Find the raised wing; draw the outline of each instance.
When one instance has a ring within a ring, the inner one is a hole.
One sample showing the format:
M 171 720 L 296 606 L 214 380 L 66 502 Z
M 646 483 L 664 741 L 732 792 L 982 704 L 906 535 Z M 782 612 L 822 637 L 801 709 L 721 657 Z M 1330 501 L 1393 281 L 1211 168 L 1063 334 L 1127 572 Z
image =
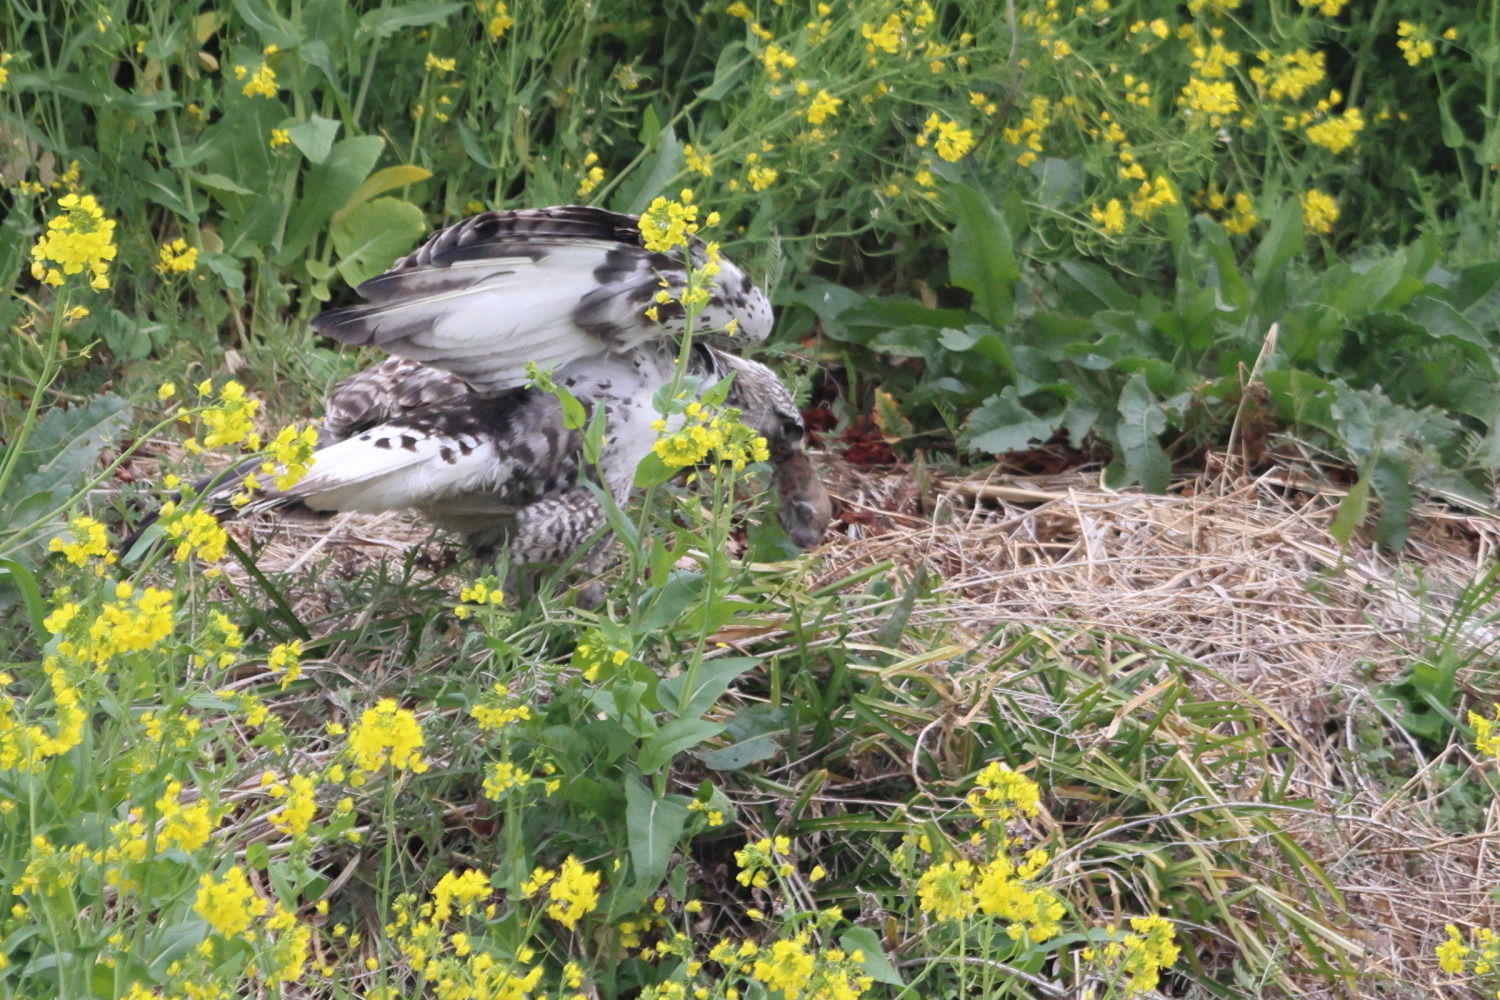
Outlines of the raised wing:
M 323 312 L 311 324 L 321 333 L 343 343 L 376 346 L 388 352 L 456 375 L 480 393 L 498 392 L 525 384 L 527 362 L 554 369 L 593 358 L 624 358 L 647 342 L 675 340 L 684 327 L 676 302 L 658 306 L 656 322 L 644 315 L 664 285 L 675 294 L 685 281 L 682 259 L 643 248 L 635 217 L 588 207 L 565 206 L 545 209 L 483 213 L 431 234 L 417 250 L 358 287 L 365 304 Z M 763 293 L 734 264 L 723 260 L 697 331 L 711 336 L 737 319 L 737 342 L 763 340 L 771 327 L 771 309 Z M 700 244 L 692 251 L 700 263 L 704 252 Z

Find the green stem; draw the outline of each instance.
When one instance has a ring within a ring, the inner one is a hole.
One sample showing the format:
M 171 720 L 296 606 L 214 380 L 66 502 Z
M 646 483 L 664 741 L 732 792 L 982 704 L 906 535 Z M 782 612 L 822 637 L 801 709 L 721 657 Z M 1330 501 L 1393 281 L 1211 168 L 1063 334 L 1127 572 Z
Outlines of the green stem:
M 58 352 L 65 310 L 63 297 L 59 295 L 54 299 L 49 332 L 43 351 L 42 371 L 34 384 L 27 408 L 20 425 L 10 439 L 0 465 L 0 496 L 5 496 L 7 487 L 36 422 L 43 396 L 62 367 L 62 359 Z

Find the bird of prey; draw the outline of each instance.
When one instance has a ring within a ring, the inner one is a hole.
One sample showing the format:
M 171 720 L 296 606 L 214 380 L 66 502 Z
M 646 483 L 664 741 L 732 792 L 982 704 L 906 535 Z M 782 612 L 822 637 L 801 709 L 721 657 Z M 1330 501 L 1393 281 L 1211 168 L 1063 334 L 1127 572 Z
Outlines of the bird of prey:
M 432 233 L 416 250 L 357 288 L 364 303 L 325 311 L 311 322 L 315 330 L 343 344 L 375 346 L 393 356 L 341 382 L 329 396 L 318 448 L 306 476 L 284 491 L 258 491 L 248 510 L 296 502 L 318 511 L 380 511 L 415 508 L 440 527 L 458 531 L 481 553 L 505 548 L 513 564 L 560 561 L 604 524 L 603 511 L 580 477 L 591 475 L 583 459 L 581 433 L 565 428 L 561 405 L 552 394 L 528 385 L 527 363 L 543 367 L 590 412 L 604 410 L 605 440 L 599 463 L 601 485 L 623 502 L 638 464 L 658 437 L 653 395 L 673 379 L 685 323 L 680 303 L 667 301 L 646 315 L 664 286 L 675 300 L 687 281 L 683 259 L 644 248 L 636 217 L 588 207 L 567 207 L 483 213 Z M 765 339 L 773 322 L 769 302 L 741 269 L 721 257 L 706 306 L 698 316 L 686 368 L 699 390 L 732 375 L 726 402 L 768 443 L 779 500 L 778 519 L 795 545 L 806 549 L 819 542 L 830 519 L 829 499 L 804 451 L 804 426 L 791 395 L 771 370 L 726 348 Z M 694 267 L 706 260 L 702 243 L 689 245 Z

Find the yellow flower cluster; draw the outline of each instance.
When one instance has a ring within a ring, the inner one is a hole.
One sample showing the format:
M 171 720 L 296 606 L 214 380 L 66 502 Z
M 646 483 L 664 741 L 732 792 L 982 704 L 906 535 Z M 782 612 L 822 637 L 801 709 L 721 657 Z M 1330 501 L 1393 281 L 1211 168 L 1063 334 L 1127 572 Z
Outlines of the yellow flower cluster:
M 305 835 L 316 813 L 316 793 L 317 783 L 313 777 L 301 774 L 294 774 L 284 783 L 278 779 L 273 772 L 267 771 L 261 775 L 260 786 L 272 800 L 281 802 L 280 808 L 268 817 L 272 826 L 285 835 L 296 837 Z
M 66 602 L 53 611 L 43 623 L 55 635 L 72 634 L 80 640 L 62 639 L 55 646 L 59 655 L 77 662 L 87 662 L 103 668 L 116 656 L 150 649 L 172 632 L 172 592 L 150 587 L 138 593 L 130 583 L 119 582 L 113 586 L 114 601 L 104 604 L 82 634 L 70 628 L 80 611 L 77 604 Z
M 773 838 L 763 838 L 736 851 L 734 856 L 739 869 L 736 879 L 743 886 L 761 889 L 767 888 L 772 874 L 782 878 L 789 877 L 794 870 L 791 860 L 791 840 L 785 836 L 777 836 Z
M 429 51 L 424 58 L 424 71 L 440 74 L 451 72 L 456 68 L 456 57 L 440 57 Z
M 1489 928 L 1471 929 L 1469 943 L 1465 944 L 1457 928 L 1449 923 L 1445 928 L 1447 939 L 1436 947 L 1435 954 L 1443 971 L 1454 975 L 1471 974 L 1477 976 L 1490 975 L 1500 968 L 1500 938 Z M 1468 960 L 1473 955 L 1473 961 Z
M 407 770 L 420 774 L 427 769 L 420 753 L 424 743 L 421 727 L 412 712 L 399 708 L 394 699 L 379 700 L 376 706 L 364 711 L 348 734 L 348 749 L 355 765 L 361 772 L 372 773 L 387 765 L 396 771 Z
M 1089 218 L 1107 235 L 1114 235 L 1122 233 L 1125 227 L 1125 213 L 1122 203 L 1116 198 L 1111 198 L 1101 207 L 1096 205 L 1089 207 Z
M 1305 134 L 1308 140 L 1336 154 L 1341 153 L 1351 145 L 1365 124 L 1362 114 L 1358 108 L 1349 108 L 1341 115 L 1333 115 L 1305 128 Z
M 746 158 L 747 167 L 746 180 L 752 191 L 759 192 L 773 184 L 778 179 L 778 171 L 759 162 L 759 154 L 751 152 Z
M 190 852 L 195 851 L 207 843 L 215 825 L 210 802 L 201 797 L 186 806 L 182 801 L 183 786 L 179 781 L 169 780 L 163 794 L 154 802 L 159 824 L 155 842 L 155 852 L 160 853 L 174 849 Z
M 23 723 L 13 702 L 8 697 L 0 697 L 0 770 L 14 770 L 26 773 L 36 772 L 46 760 L 67 753 L 81 742 L 86 714 L 82 706 L 82 695 L 69 681 L 63 670 L 49 657 L 43 665 L 53 697 L 54 726 L 51 732 L 39 725 Z M 15 681 L 9 673 L 0 672 L 0 686 L 7 686 Z
M 475 611 L 483 608 L 500 606 L 503 602 L 503 591 L 492 578 L 482 578 L 461 589 L 458 596 L 459 602 L 453 609 L 454 616 L 461 620 L 468 618 Z
M 316 429 L 310 426 L 301 429 L 288 425 L 280 430 L 267 447 L 270 459 L 260 465 L 260 472 L 271 477 L 277 490 L 285 491 L 305 476 L 312 463 L 312 457 L 317 445 L 318 437 Z
M 713 175 L 712 156 L 706 152 L 697 149 L 691 144 L 685 144 L 682 151 L 685 165 L 688 169 L 705 177 L 709 177 Z
M 613 669 L 624 665 L 630 660 L 630 653 L 625 649 L 612 644 L 596 630 L 591 630 L 576 646 L 570 660 L 571 665 L 580 671 L 584 681 L 592 683 L 599 679 L 602 670 L 607 667 Z
M 993 824 L 1003 825 L 1019 817 L 1035 817 L 1039 811 L 1039 789 L 1034 781 L 996 762 L 991 762 L 975 778 L 976 787 L 967 794 L 966 802 L 973 815 L 980 820 L 983 827 L 988 828 Z
M 934 863 L 919 876 L 917 887 L 919 907 L 938 921 L 961 921 L 981 915 L 1005 922 L 1007 935 L 1016 940 L 1023 938 L 1033 944 L 1047 941 L 1060 933 L 1065 908 L 1056 894 L 1046 887 L 1030 887 L 1023 881 L 1034 876 L 1047 861 L 1046 852 L 1036 849 L 1028 853 L 1024 862 L 1018 866 L 1002 853 L 980 866 L 964 859 Z
M 1325 77 L 1324 54 L 1321 50 L 1314 52 L 1303 49 L 1296 49 L 1286 53 L 1272 54 L 1265 50 L 1260 51 L 1256 57 L 1265 65 L 1249 69 L 1249 76 L 1258 89 L 1274 100 L 1298 99 L 1309 89 L 1321 82 Z
M 919 147 L 927 145 L 929 137 L 936 135 L 933 146 L 939 157 L 949 162 L 954 162 L 961 158 L 971 150 L 974 144 L 974 139 L 971 131 L 960 127 L 957 123 L 951 120 L 945 120 L 936 113 L 930 113 L 915 141 Z
M 1016 126 L 1003 129 L 1001 134 L 1005 141 L 1013 146 L 1024 148 L 1015 161 L 1022 166 L 1028 166 L 1036 160 L 1038 155 L 1043 149 L 1041 138 L 1043 132 L 1051 122 L 1051 104 L 1045 97 L 1035 96 L 1029 102 L 1027 112 Z
M 156 272 L 160 274 L 184 274 L 192 272 L 196 266 L 198 251 L 196 247 L 189 246 L 183 238 L 177 238 L 161 245 L 158 250 L 158 260 L 155 266 Z
M 224 938 L 247 936 L 253 920 L 264 915 L 269 907 L 266 901 L 259 897 L 250 885 L 243 869 L 234 865 L 219 879 L 208 872 L 201 876 L 193 908 L 209 925 L 213 932 Z
M 253 418 L 259 408 L 259 401 L 246 397 L 244 386 L 231 379 L 219 389 L 217 402 L 204 410 L 199 416 L 207 432 L 200 443 L 196 436 L 185 439 L 184 444 L 188 451 L 196 454 L 207 448 L 247 444 L 252 450 L 259 448 L 259 437 L 254 433 Z M 213 394 L 212 380 L 205 379 L 195 388 L 200 398 Z M 192 418 L 185 413 L 178 418 L 186 422 Z
M 1408 65 L 1414 66 L 1435 55 L 1435 45 L 1430 31 L 1424 25 L 1404 20 L 1400 20 L 1397 29 L 1397 46 Z
M 532 717 L 529 707 L 523 704 L 517 704 L 511 699 L 509 689 L 503 684 L 496 682 L 481 701 L 470 708 L 470 714 L 475 720 L 481 731 L 496 731 L 516 722 L 529 721 Z
M 602 167 L 598 166 L 599 157 L 597 153 L 591 151 L 586 154 L 582 163 L 583 172 L 579 180 L 576 193 L 578 197 L 582 198 L 592 193 L 604 179 L 605 173 Z
M 1349 0 L 1299 0 L 1300 5 L 1306 9 L 1317 9 L 1319 13 L 1328 18 L 1336 17 Z
M 291 642 L 278 644 L 271 649 L 267 656 L 267 668 L 274 674 L 280 675 L 279 687 L 283 690 L 300 676 L 302 649 L 300 640 L 292 640 Z
M 1170 922 L 1157 915 L 1130 918 L 1131 933 L 1121 934 L 1114 925 L 1105 929 L 1110 938 L 1101 948 L 1082 948 L 1081 957 L 1086 961 L 1101 961 L 1112 976 L 1125 975 L 1125 990 L 1132 995 L 1155 990 L 1159 983 L 1160 972 L 1174 964 L 1180 951 L 1175 942 L 1175 930 Z
M 826 89 L 820 89 L 814 97 L 806 110 L 807 121 L 811 124 L 818 125 L 837 114 L 838 109 L 843 103 L 842 99 L 833 97 Z
M 80 567 L 87 565 L 91 558 L 98 559 L 93 568 L 96 575 L 103 575 L 106 567 L 116 562 L 116 556 L 108 538 L 103 524 L 88 516 L 77 516 L 68 521 L 68 540 L 61 536 L 52 538 L 48 544 L 48 551 L 61 553 L 70 564 Z
M 1475 748 L 1481 755 L 1500 759 L 1500 727 L 1496 727 L 1500 720 L 1500 704 L 1496 704 L 1493 711 L 1494 719 L 1488 719 L 1478 713 L 1470 711 L 1467 717 L 1468 724 L 1473 728 L 1475 735 Z
M 506 0 L 496 0 L 492 3 L 487 3 L 482 0 L 476 6 L 481 16 L 485 18 L 485 33 L 491 42 L 499 41 L 508 29 L 514 25 L 514 19 L 509 15 Z
M 8 64 L 12 61 L 14 57 L 12 53 L 4 52 L 0 52 L 0 88 L 2 90 L 8 81 L 9 73 Z
M 1337 202 L 1329 195 L 1315 188 L 1307 190 L 1299 199 L 1301 204 L 1303 225 L 1308 231 L 1318 234 L 1326 234 L 1332 231 L 1333 224 L 1337 219 L 1339 212 Z
M 286 129 L 277 128 L 273 128 L 269 131 L 268 138 L 268 147 L 274 150 L 289 145 L 291 141 L 289 133 Z
M 529 879 L 522 884 L 521 891 L 528 898 L 536 896 L 546 887 L 548 902 L 546 913 L 568 930 L 573 930 L 579 919 L 594 910 L 598 902 L 601 877 L 598 872 L 589 872 L 578 860 L 570 854 L 556 871 L 540 867 L 534 869 Z
M 223 558 L 228 540 L 226 533 L 212 514 L 201 508 L 180 509 L 176 501 L 169 501 L 161 507 L 159 522 L 168 538 L 177 543 L 173 555 L 174 561 L 181 562 L 194 555 L 203 562 L 214 563 Z
M 1149 219 L 1158 208 L 1179 203 L 1170 184 L 1164 176 L 1158 175 L 1153 182 L 1142 181 L 1136 191 L 1132 193 L 1130 201 L 1130 213 L 1142 219 Z
M 1212 213 L 1221 213 L 1220 221 L 1226 231 L 1232 235 L 1243 235 L 1249 232 L 1260 220 L 1253 210 L 1253 202 L 1246 192 L 1238 192 L 1229 200 L 1216 188 L 1211 188 L 1201 200 L 1203 207 Z
M 728 463 L 734 470 L 742 470 L 749 461 L 768 461 L 769 453 L 765 439 L 740 422 L 735 410 L 713 412 L 695 400 L 684 408 L 685 424 L 677 432 L 660 437 L 653 445 L 652 451 L 670 470 L 701 464 L 711 459 L 715 464 Z M 665 420 L 656 420 L 651 426 L 660 433 L 665 430 Z
M 247 97 L 261 97 L 274 100 L 278 92 L 275 72 L 264 59 L 256 67 L 253 72 L 240 65 L 235 66 L 233 72 L 236 80 L 245 80 L 241 93 Z M 278 51 L 277 46 L 268 44 L 263 51 L 263 55 L 270 57 Z
M 644 247 L 653 252 L 666 252 L 676 248 L 687 247 L 690 240 L 701 228 L 698 218 L 698 207 L 693 202 L 693 192 L 685 187 L 680 192 L 677 200 L 669 200 L 660 196 L 656 197 L 640 217 L 639 226 Z M 710 213 L 701 225 L 711 226 L 718 221 L 717 213 Z
M 1208 80 L 1195 77 L 1189 79 L 1182 89 L 1177 100 L 1178 106 L 1188 112 L 1196 113 L 1211 126 L 1219 126 L 1225 117 L 1239 111 L 1240 105 L 1233 82 L 1226 80 Z
M 47 229 L 31 248 L 31 275 L 38 281 L 52 286 L 62 285 L 64 277 L 88 272 L 90 288 L 97 291 L 109 289 L 108 271 L 109 262 L 115 259 L 117 251 L 113 241 L 115 222 L 106 218 L 93 196 L 70 193 L 62 196 L 57 203 L 61 213 L 48 220 Z

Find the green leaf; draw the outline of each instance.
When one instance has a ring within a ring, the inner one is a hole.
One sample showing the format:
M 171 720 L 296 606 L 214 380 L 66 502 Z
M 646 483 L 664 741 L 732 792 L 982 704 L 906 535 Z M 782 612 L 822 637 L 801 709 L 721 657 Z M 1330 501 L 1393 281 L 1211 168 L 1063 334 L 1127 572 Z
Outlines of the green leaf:
M 379 170 L 369 176 L 355 191 L 333 216 L 335 221 L 354 208 L 388 191 L 403 187 L 429 179 L 433 174 L 425 168 L 414 165 L 397 165 Z
M 995 326 L 1003 326 L 1011 321 L 1014 312 L 1013 287 L 1020 273 L 1009 228 L 1002 214 L 978 192 L 966 185 L 956 184 L 950 188 L 950 199 L 955 218 L 955 226 L 948 239 L 950 282 L 973 293 L 973 310 Z
M 684 695 L 684 686 L 689 682 L 689 674 L 685 672 L 661 682 L 658 688 L 658 697 L 664 709 L 677 717 L 699 717 L 714 704 L 733 680 L 755 667 L 760 661 L 755 657 L 727 657 L 701 663 L 691 677 L 693 688 Z
M 785 732 L 786 726 L 776 710 L 762 705 L 749 705 L 737 712 L 728 722 L 725 731 L 730 739 L 725 746 L 698 751 L 694 754 L 710 769 L 722 771 L 737 770 L 773 756 L 778 752 L 777 736 Z
M 1166 431 L 1166 416 L 1148 388 L 1144 374 L 1137 372 L 1122 389 L 1118 404 L 1120 419 L 1116 432 L 1124 464 L 1129 477 L 1151 492 L 1165 492 L 1170 480 L 1170 462 L 1159 441 L 1159 436 Z
M 333 143 L 341 126 L 340 122 L 322 117 L 314 113 L 306 121 L 286 129 L 287 137 L 308 160 L 315 164 L 322 164 L 331 152 Z
M 242 196 L 253 196 L 255 192 L 220 174 L 192 172 L 187 175 L 190 180 L 209 190 Z
M 653 774 L 668 766 L 677 754 L 717 736 L 725 730 L 725 723 L 690 717 L 674 719 L 666 723 L 644 740 L 635 760 L 637 765 L 644 774 Z
M 1370 476 L 1366 474 L 1360 476 L 1340 503 L 1337 511 L 1329 526 L 1329 533 L 1339 544 L 1341 548 L 1347 547 L 1354 531 L 1365 519 L 1368 513 L 1371 485 Z
M 723 47 L 719 54 L 712 84 L 697 95 L 701 100 L 718 102 L 736 89 L 749 62 L 744 44 L 739 42 L 730 42 Z
M 385 6 L 367 13 L 360 18 L 359 28 L 361 32 L 368 32 L 378 39 L 382 39 L 409 28 L 426 26 L 443 22 L 466 6 L 463 2 L 441 2 L 436 0 L 418 0 L 397 6 Z
M 1001 454 L 1028 449 L 1036 443 L 1049 440 L 1057 429 L 1057 421 L 1035 415 L 1021 402 L 1016 386 L 1006 386 L 999 394 L 988 397 L 980 407 L 972 411 L 960 436 L 960 444 L 969 450 L 991 454 Z
M 1375 461 L 1370 477 L 1373 491 L 1381 503 L 1375 529 L 1377 541 L 1389 552 L 1398 552 L 1407 539 L 1411 510 L 1415 500 L 1411 486 L 1412 469 L 1409 462 L 1382 454 Z
M 17 478 L 12 496 L 26 498 L 41 493 L 53 507 L 62 503 L 81 487 L 95 468 L 99 454 L 106 448 L 116 443 L 129 425 L 130 405 L 114 394 L 105 394 L 70 408 L 55 407 L 42 415 L 25 444 L 26 450 L 16 467 Z
M 303 186 L 302 197 L 293 214 L 294 221 L 275 259 L 278 264 L 287 264 L 296 259 L 322 230 L 332 214 L 343 206 L 369 175 L 384 147 L 384 140 L 377 136 L 365 135 L 343 139 L 334 144 L 328 157 L 309 172 Z
M 682 160 L 680 144 L 673 129 L 669 126 L 661 129 L 656 137 L 657 151 L 648 170 L 644 172 L 638 169 L 630 174 L 632 180 L 621 184 L 610 204 L 618 211 L 634 214 L 639 214 L 647 208 L 650 202 L 681 169 Z
M 1302 241 L 1303 229 L 1300 203 L 1296 197 L 1288 197 L 1283 200 L 1273 214 L 1265 235 L 1254 251 L 1252 280 L 1258 292 L 1277 275 L 1282 266 L 1298 252 Z
M 46 642 L 49 634 L 44 624 L 47 609 L 34 575 L 31 571 L 14 560 L 8 559 L 0 559 L 0 583 L 9 582 L 20 594 L 33 630 L 34 639 L 39 644 Z
M 332 226 L 332 240 L 339 257 L 338 269 L 345 281 L 354 286 L 386 269 L 396 258 L 410 251 L 415 242 L 427 231 L 426 221 L 421 209 L 411 203 L 388 197 L 382 197 L 355 207 Z
M 626 775 L 624 783 L 626 803 L 626 830 L 637 894 L 642 898 L 656 889 L 666 872 L 667 866 L 681 836 L 689 814 L 686 804 L 677 796 L 655 797 L 639 776 Z
M 863 957 L 861 966 L 866 975 L 878 982 L 896 986 L 905 986 L 904 981 L 885 953 L 880 939 L 873 929 L 865 927 L 852 927 L 839 936 L 840 947 L 847 953 L 860 952 Z

